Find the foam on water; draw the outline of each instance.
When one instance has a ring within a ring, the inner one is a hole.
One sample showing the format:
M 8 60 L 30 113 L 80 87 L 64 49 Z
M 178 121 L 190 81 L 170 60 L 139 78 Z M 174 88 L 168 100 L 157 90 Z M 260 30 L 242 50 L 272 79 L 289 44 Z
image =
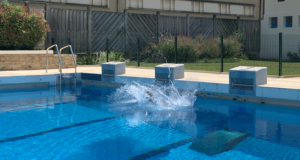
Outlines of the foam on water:
M 154 123 L 157 125 L 163 125 L 164 121 L 168 121 L 168 125 L 173 125 L 175 127 L 179 120 L 186 120 L 192 122 L 196 119 L 193 106 L 196 100 L 195 91 L 186 91 L 180 92 L 174 87 L 172 83 L 163 85 L 142 85 L 138 83 L 133 83 L 135 84 L 126 85 L 118 89 L 111 97 L 112 104 L 111 109 L 116 111 L 120 111 L 123 113 L 127 113 L 126 117 L 128 121 L 127 124 L 131 126 L 138 126 L 143 123 L 147 123 L 149 122 Z M 188 127 L 196 129 L 193 123 Z
M 120 104 L 131 104 L 129 105 L 142 108 L 146 108 L 150 110 L 175 110 L 183 108 L 192 107 L 196 100 L 195 91 L 186 91 L 180 92 L 174 87 L 172 83 L 169 85 L 142 85 L 135 82 L 134 84 L 126 85 L 118 89 L 115 94 L 111 97 L 113 102 Z

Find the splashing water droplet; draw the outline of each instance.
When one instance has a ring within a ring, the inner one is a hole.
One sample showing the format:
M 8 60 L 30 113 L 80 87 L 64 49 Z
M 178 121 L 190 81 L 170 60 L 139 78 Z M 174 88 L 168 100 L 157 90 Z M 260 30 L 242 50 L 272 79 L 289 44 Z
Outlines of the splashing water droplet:
M 142 85 L 138 83 L 123 86 L 116 91 L 111 98 L 115 105 L 113 106 L 119 106 L 124 107 L 128 109 L 133 108 L 142 108 L 152 110 L 174 110 L 179 109 L 183 107 L 192 107 L 196 100 L 195 91 L 192 92 L 188 91 L 179 92 L 174 86 L 172 82 L 168 85 Z
M 110 98 L 113 103 L 109 106 L 111 110 L 117 113 L 120 113 L 122 117 L 126 117 L 126 122 L 129 127 L 138 127 L 143 124 L 149 122 L 158 126 L 162 125 L 163 127 L 167 124 L 169 128 L 174 128 L 182 130 L 189 134 L 197 135 L 197 126 L 193 123 L 197 118 L 195 111 L 194 104 L 197 99 L 195 95 L 196 91 L 187 91 L 179 92 L 174 86 L 171 81 L 171 83 L 167 85 L 142 85 L 138 83 L 129 84 L 119 88 Z

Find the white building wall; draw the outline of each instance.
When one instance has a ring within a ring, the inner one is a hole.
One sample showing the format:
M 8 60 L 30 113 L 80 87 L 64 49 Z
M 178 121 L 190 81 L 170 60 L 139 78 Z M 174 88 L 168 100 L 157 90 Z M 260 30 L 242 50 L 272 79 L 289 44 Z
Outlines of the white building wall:
M 278 40 L 272 40 L 269 38 L 271 34 L 271 37 L 278 37 L 280 32 L 283 33 L 283 59 L 288 59 L 287 54 L 288 51 L 294 52 L 298 52 L 300 43 L 300 0 L 286 0 L 282 2 L 278 2 L 278 0 L 265 0 L 265 9 L 264 20 L 261 21 L 261 39 L 262 37 L 261 46 L 261 58 L 270 59 L 274 59 L 278 58 L 279 52 Z M 285 27 L 286 22 L 285 19 L 286 16 L 293 16 L 293 22 L 292 27 Z M 278 21 L 277 24 L 277 28 L 271 28 L 271 18 L 276 16 Z
M 49 2 L 64 3 L 79 4 L 88 5 L 92 5 L 107 6 L 109 5 L 109 0 L 38 0 L 38 2 Z
M 141 10 L 145 9 L 149 9 L 161 11 L 165 11 L 180 12 L 184 11 L 185 12 L 205 14 L 213 14 L 233 16 L 238 16 L 250 18 L 257 18 L 258 20 L 259 15 L 254 13 L 254 9 L 260 7 L 256 4 L 254 3 L 258 2 L 258 0 L 252 1 L 252 3 L 241 1 L 232 2 L 227 0 L 221 0 L 217 2 L 213 1 L 203 1 L 179 0 L 126 0 L 126 8 L 129 9 L 137 9 Z
M 300 0 L 286 0 L 283 2 L 278 2 L 278 0 L 266 0 L 265 3 L 265 12 L 264 19 L 261 24 L 262 26 L 262 34 L 266 35 L 267 34 L 279 34 L 277 33 L 281 32 L 284 34 L 296 34 L 296 33 L 300 34 L 300 27 L 299 23 L 300 11 Z M 288 16 L 293 16 L 293 27 L 291 28 L 286 28 L 285 25 L 285 17 Z M 277 17 L 278 19 L 278 28 L 271 28 L 270 18 L 272 17 Z

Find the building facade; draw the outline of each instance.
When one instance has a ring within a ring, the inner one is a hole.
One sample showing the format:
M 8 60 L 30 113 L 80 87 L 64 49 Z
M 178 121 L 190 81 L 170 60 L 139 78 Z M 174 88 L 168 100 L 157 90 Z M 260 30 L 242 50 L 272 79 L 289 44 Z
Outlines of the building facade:
M 299 11 L 300 1 L 298 0 L 265 0 L 265 11 L 264 18 L 261 22 L 261 58 L 268 59 L 279 59 L 279 33 L 283 33 L 283 44 L 282 48 L 283 50 L 282 54 L 284 59 L 289 59 L 288 53 L 295 53 L 299 54 L 300 36 L 300 9 Z
M 266 0 L 265 4 L 265 8 L 264 21 L 263 19 L 261 23 L 262 29 L 262 35 L 279 34 L 277 33 L 281 32 L 284 34 L 300 34 L 300 9 L 299 11 L 300 1 L 298 0 Z
M 129 13 L 141 13 L 156 14 L 156 11 L 160 11 L 162 15 L 167 15 L 182 16 L 188 13 L 193 17 L 210 17 L 216 14 L 218 18 L 229 18 L 233 19 L 239 16 L 243 19 L 252 20 L 257 20 L 262 17 L 263 13 L 263 0 L 27 0 L 30 4 L 29 6 L 32 8 L 43 8 L 45 5 L 45 3 L 50 3 L 50 8 L 75 9 L 79 9 L 86 10 L 86 6 L 92 6 L 92 10 L 95 11 L 118 12 L 123 12 L 126 8 Z M 25 0 L 8 0 L 11 2 L 17 4 L 24 4 Z

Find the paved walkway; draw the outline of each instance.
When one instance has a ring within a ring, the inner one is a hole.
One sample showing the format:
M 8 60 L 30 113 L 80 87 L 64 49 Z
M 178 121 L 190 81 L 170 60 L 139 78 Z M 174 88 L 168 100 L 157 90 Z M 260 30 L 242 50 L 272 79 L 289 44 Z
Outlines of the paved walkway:
M 186 71 L 185 74 L 185 78 L 179 80 L 190 81 L 206 82 L 217 83 L 228 84 L 229 82 L 229 75 L 225 73 L 211 73 L 195 71 Z M 268 77 L 268 84 L 261 86 L 279 88 L 300 89 L 300 77 L 294 78 L 284 78 Z M 59 74 L 59 73 L 58 69 L 49 69 L 47 74 L 44 70 L 32 70 L 10 71 L 0 71 L 0 77 L 5 76 L 13 76 L 36 75 L 46 75 Z M 138 77 L 155 78 L 154 68 L 143 68 L 131 67 L 127 67 L 126 70 L 126 74 L 125 74 L 121 76 Z M 83 72 L 84 73 L 90 73 L 101 74 L 101 67 L 99 66 L 78 66 L 77 71 L 79 73 Z M 74 68 L 70 69 L 63 69 L 63 73 L 74 73 Z

